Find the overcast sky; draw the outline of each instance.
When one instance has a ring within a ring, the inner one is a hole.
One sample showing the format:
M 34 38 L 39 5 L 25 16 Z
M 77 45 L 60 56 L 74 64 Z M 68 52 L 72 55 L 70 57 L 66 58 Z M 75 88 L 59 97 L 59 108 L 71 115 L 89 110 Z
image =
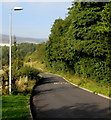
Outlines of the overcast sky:
M 16 6 L 20 6 L 24 8 L 24 10 L 23 11 L 13 11 L 13 14 L 12 14 L 12 22 L 13 24 L 12 24 L 12 31 L 13 31 L 13 35 L 15 35 L 15 36 L 22 36 L 22 37 L 33 37 L 33 38 L 48 38 L 49 34 L 50 34 L 50 30 L 52 26 L 54 21 L 55 21 L 55 19 L 61 18 L 64 19 L 68 11 L 67 8 L 71 7 L 71 4 L 72 4 L 71 0 L 68 0 L 69 2 L 60 2 L 60 1 L 63 1 L 63 0 L 59 0 L 59 2 L 54 2 L 54 0 L 52 0 L 53 2 L 48 2 L 49 0 L 41 0 L 42 2 L 34 2 L 34 1 L 40 1 L 40 0 L 3 0 L 4 2 L 2 2 L 2 29 L 0 29 L 0 35 L 2 33 L 2 34 L 9 34 L 9 13 L 10 13 L 10 9 Z M 19 2 L 13 2 L 13 1 L 19 1 Z M 23 2 L 23 1 L 28 1 L 28 2 Z M 55 0 L 55 1 L 57 1 L 57 0 Z M 21 3 L 20 1 L 22 1 Z M 10 1 L 10 2 L 7 2 Z M 46 1 L 46 2 L 43 2 Z

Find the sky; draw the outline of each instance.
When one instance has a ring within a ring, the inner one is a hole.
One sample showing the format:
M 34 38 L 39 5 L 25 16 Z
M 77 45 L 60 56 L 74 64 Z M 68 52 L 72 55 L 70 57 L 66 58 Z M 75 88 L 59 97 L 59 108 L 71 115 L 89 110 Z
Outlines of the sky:
M 51 28 L 55 20 L 56 19 L 60 18 L 64 19 L 66 16 L 68 12 L 67 8 L 71 7 L 72 3 L 71 0 L 66 0 L 69 2 L 63 2 L 63 0 L 54 0 L 58 2 L 53 2 L 48 2 L 52 0 L 41 0 L 43 2 L 39 2 L 40 0 L 22 0 L 22 3 L 21 0 L 3 0 L 3 1 L 0 5 L 0 7 L 2 3 L 2 20 L 1 24 L 2 26 L 0 30 L 0 34 L 9 34 L 9 23 L 10 9 L 15 7 L 16 6 L 24 7 L 22 11 L 12 11 L 12 34 L 16 36 L 24 37 L 41 38 L 48 38 L 50 33 Z M 14 1 L 20 1 L 18 2 L 12 2 Z

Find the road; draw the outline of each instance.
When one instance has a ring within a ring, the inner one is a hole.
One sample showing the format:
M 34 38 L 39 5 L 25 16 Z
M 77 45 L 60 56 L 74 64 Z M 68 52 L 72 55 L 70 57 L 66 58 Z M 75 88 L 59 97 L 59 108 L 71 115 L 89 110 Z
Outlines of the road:
M 94 94 L 83 90 L 71 84 L 62 78 L 62 77 L 51 74 L 44 73 L 40 73 L 41 76 L 43 77 L 41 81 L 36 85 L 35 86 L 32 92 L 31 100 L 30 103 L 33 119 L 35 120 L 44 119 L 42 120 L 49 119 L 62 119 L 64 120 L 65 118 L 69 120 L 71 119 L 84 118 L 93 118 L 104 118 L 109 120 L 111 116 L 110 111 L 110 107 L 109 103 L 111 102 L 107 99 Z

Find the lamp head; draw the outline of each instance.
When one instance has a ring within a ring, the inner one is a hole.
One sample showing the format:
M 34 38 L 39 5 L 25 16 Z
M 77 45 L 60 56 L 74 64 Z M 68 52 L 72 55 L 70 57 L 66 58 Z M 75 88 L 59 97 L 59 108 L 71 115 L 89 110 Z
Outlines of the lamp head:
M 14 9 L 12 10 L 16 11 L 23 10 L 23 8 L 21 7 L 14 7 Z

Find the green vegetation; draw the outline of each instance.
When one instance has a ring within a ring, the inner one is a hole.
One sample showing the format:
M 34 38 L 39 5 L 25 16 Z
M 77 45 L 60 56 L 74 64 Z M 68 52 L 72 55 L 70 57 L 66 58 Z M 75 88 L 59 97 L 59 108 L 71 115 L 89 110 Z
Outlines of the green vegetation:
M 24 60 L 25 56 L 29 55 L 35 51 L 36 49 L 36 44 L 26 43 L 22 43 L 17 45 L 16 41 L 14 41 L 14 45 L 12 47 L 12 95 L 7 95 L 9 92 L 8 88 L 9 74 L 8 63 L 9 65 L 9 48 L 5 46 L 5 47 L 2 48 L 3 66 L 3 68 L 4 72 L 2 73 L 3 79 L 3 88 L 2 92 L 3 96 L 2 103 L 3 107 L 2 112 L 3 110 L 3 120 L 15 119 L 18 120 L 26 120 L 30 119 L 29 109 L 28 104 L 29 106 L 29 101 L 31 92 L 34 86 L 39 79 L 38 75 L 40 72 L 40 71 L 36 69 L 31 67 L 32 66 L 25 66 L 24 64 Z
M 22 77 L 26 77 L 26 75 L 29 79 L 34 80 L 35 79 L 36 81 L 37 77 L 37 74 L 39 74 L 39 71 L 36 69 L 29 66 L 26 66 L 22 67 L 19 71 L 19 75 Z
M 81 77 L 78 76 L 74 74 L 72 74 L 69 72 L 57 71 L 53 69 L 49 69 L 46 64 L 39 60 L 39 59 L 35 59 L 37 60 L 33 62 L 32 65 L 37 69 L 41 68 L 42 70 L 42 72 L 50 73 L 54 74 L 59 75 L 62 77 L 63 77 L 68 81 L 81 87 L 85 88 L 94 92 L 95 93 L 97 93 L 102 94 L 106 96 L 111 97 L 110 88 L 109 86 L 101 85 L 92 79 Z M 30 66 L 30 62 L 29 63 L 25 63 Z M 33 53 L 31 57 L 33 58 Z
M 29 112 L 29 108 L 28 103 L 29 105 L 28 101 L 29 103 L 29 96 L 27 95 L 28 96 L 20 95 L 3 95 L 2 98 L 2 103 L 3 101 L 2 105 L 3 109 L 2 107 L 2 120 L 13 120 L 11 119 L 20 120 L 29 120 L 30 116 Z
M 75 84 L 77 80 L 73 80 L 73 77 L 80 78 L 78 82 L 77 83 L 79 85 L 98 92 L 108 96 L 111 96 L 109 92 L 109 89 L 111 81 L 111 61 L 110 63 L 111 57 L 111 33 L 110 35 L 111 29 L 111 2 L 78 2 L 74 2 L 69 10 L 68 15 L 64 20 L 60 18 L 55 20 L 55 21 L 51 29 L 51 35 L 50 33 L 49 39 L 46 43 L 42 43 L 37 46 L 38 50 L 33 53 L 29 58 L 25 59 L 27 62 L 30 57 L 35 61 L 41 62 L 41 64 L 45 64 L 47 69 L 56 73 L 63 74 L 63 76 L 67 75 L 68 76 L 72 76 L 71 79 Z M 105 89 L 106 93 L 101 91 L 104 91 Z M 101 88 L 99 89 L 96 88 Z
M 60 72 L 56 73 L 54 71 L 51 73 L 54 73 L 63 77 L 70 82 L 81 87 L 85 88 L 94 92 L 95 93 L 97 93 L 102 94 L 106 96 L 111 97 L 111 94 L 109 90 L 110 90 L 110 87 L 108 86 L 103 86 L 102 84 L 102 86 L 93 80 L 88 78 L 84 78 L 73 75 L 69 73 L 61 73 L 63 72 L 59 73 Z
M 9 47 L 5 46 L 3 47 L 2 48 L 2 56 L 1 54 L 2 58 L 2 66 L 7 66 L 9 62 Z
M 69 81 L 82 87 L 86 88 L 95 92 L 103 94 L 111 97 L 111 93 L 109 91 L 111 80 L 111 21 L 111 2 L 73 2 L 72 6 L 69 10 L 68 15 L 64 20 L 60 18 L 56 19 L 51 29 L 51 33 L 49 39 L 46 43 L 42 43 L 38 45 L 26 43 L 24 43 L 17 45 L 15 40 L 14 42 L 14 46 L 12 46 L 12 93 L 17 95 L 9 95 L 3 96 L 3 119 L 13 118 L 16 119 L 29 119 L 28 105 L 27 102 L 30 96 L 24 96 L 30 93 L 34 85 L 38 80 L 38 76 L 39 72 L 44 72 L 42 71 L 53 73 L 60 75 L 64 77 Z M 4 46 L 2 50 L 3 66 L 7 66 L 8 66 L 8 58 L 9 56 L 8 47 Z M 5 71 L 3 74 L 5 80 L 8 80 L 8 71 L 7 67 L 5 67 Z M 7 88 L 3 90 L 3 94 L 7 94 Z M 24 65 L 24 61 L 26 62 Z
M 1 97 L 3 98 L 2 100 L 2 104 L 3 110 L 2 108 L 3 120 L 15 119 L 18 120 L 29 120 L 30 118 L 28 103 L 29 104 L 30 95 L 34 86 L 39 79 L 39 77 L 37 76 L 39 72 L 38 70 L 31 67 L 30 67 L 24 66 L 26 67 L 21 67 L 19 71 L 18 70 L 19 76 L 17 76 L 17 79 L 13 82 L 12 87 L 12 95 L 5 95 L 8 94 L 8 88 L 3 89 L 2 94 L 5 94 Z M 22 71 L 22 75 L 21 73 Z
M 107 3 L 89 2 L 77 2 L 72 5 L 72 8 L 69 9 L 69 13 L 68 17 L 65 18 L 65 20 L 59 19 L 55 20 L 54 24 L 51 30 L 51 34 L 50 35 L 49 40 L 46 44 L 46 56 L 49 67 L 58 71 L 70 72 L 80 77 L 88 78 L 93 79 L 101 85 L 107 85 L 111 82 L 110 75 L 110 69 L 111 63 L 109 62 L 110 58 L 110 55 L 111 51 L 109 45 L 110 47 L 110 37 L 111 39 L 110 33 L 110 29 L 111 21 L 109 21 L 111 17 L 108 13 L 109 16 L 106 16 L 108 9 L 111 13 L 111 2 Z M 107 21 L 107 26 L 106 24 Z
M 13 94 L 19 94 L 17 93 L 27 94 L 31 94 L 33 88 L 37 81 L 38 83 L 39 79 L 39 76 L 37 75 L 41 72 L 37 69 L 33 68 L 29 66 L 23 66 L 25 67 L 20 67 L 22 68 L 18 71 L 19 77 L 15 82 L 14 86 L 12 87 L 14 87 L 13 90 Z
M 32 43 L 20 43 L 22 44 L 18 44 L 17 48 L 19 52 L 19 56 L 21 60 L 22 59 L 23 60 L 25 56 L 32 54 L 37 48 L 37 45 Z
M 15 39 L 14 44 L 12 47 L 12 59 L 16 59 L 16 61 L 18 56 L 19 58 L 19 60 L 23 60 L 25 56 L 29 55 L 34 52 L 37 48 L 37 45 L 32 43 L 25 43 L 17 44 L 16 41 Z M 2 59 L 2 66 L 8 66 L 9 62 L 9 47 L 5 46 L 3 46 L 2 49 L 2 55 L 1 53 Z
M 111 25 L 110 21 L 107 21 L 107 26 L 106 23 L 106 19 L 110 20 L 111 16 L 106 16 L 108 9 L 111 13 L 111 9 L 108 7 L 111 7 L 111 3 L 94 3 L 88 2 L 90 3 L 74 3 L 70 9 L 69 10 L 69 15 L 65 20 L 59 19 L 55 20 L 53 27 L 52 27 L 49 41 L 46 44 L 46 52 L 47 60 L 50 65 L 50 67 L 56 70 L 69 71 L 81 77 L 89 78 L 94 79 L 101 84 L 105 85 L 106 84 L 108 85 L 111 81 L 109 72 L 111 63 L 109 62 L 110 54 L 110 33 L 110 25 Z M 101 34 L 102 31 L 102 36 Z
M 15 81 L 21 81 L 22 78 L 22 84 L 26 84 L 24 77 L 27 77 L 27 81 L 32 84 L 33 82 L 34 84 L 34 81 L 38 80 L 37 74 L 38 76 L 39 72 L 38 70 L 31 67 L 24 66 L 23 63 L 24 65 L 24 60 L 25 56 L 29 55 L 35 51 L 37 46 L 35 45 L 37 44 L 27 43 L 22 43 L 17 45 L 16 41 L 15 39 L 14 44 L 12 47 L 12 93 L 15 94 L 20 93 L 18 92 L 21 92 L 17 90 L 19 87 L 19 90 L 20 90 L 20 87 L 17 86 L 19 85 L 15 83 L 18 83 Z M 8 53 L 9 48 L 5 46 L 2 49 L 3 65 L 4 66 L 8 66 L 9 52 Z M 9 72 L 8 67 L 4 67 L 4 71 L 3 76 L 5 81 L 8 81 L 9 77 Z M 8 89 L 7 88 L 2 90 L 4 91 L 1 93 L 6 94 L 8 93 Z M 24 88 L 27 88 L 28 88 L 28 89 L 29 90 L 25 89 L 27 90 L 24 90 L 24 92 L 27 91 L 32 91 L 30 90 L 29 89 L 30 88 L 33 88 L 28 86 L 30 86 L 31 85 L 26 85 L 27 87 Z M 8 56 L 5 56 L 5 51 L 7 53 L 6 55 Z

